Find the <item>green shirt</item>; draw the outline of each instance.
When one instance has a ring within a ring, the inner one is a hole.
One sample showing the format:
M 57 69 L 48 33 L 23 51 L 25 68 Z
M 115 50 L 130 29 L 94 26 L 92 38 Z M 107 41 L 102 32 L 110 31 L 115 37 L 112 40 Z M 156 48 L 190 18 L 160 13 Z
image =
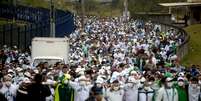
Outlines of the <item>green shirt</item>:
M 55 90 L 55 100 L 53 101 L 74 101 L 74 90 L 70 85 L 66 84 L 58 84 Z
M 179 100 L 177 101 L 187 101 L 187 93 L 185 89 L 177 85 L 176 86 L 175 88 L 177 89 L 178 95 Z

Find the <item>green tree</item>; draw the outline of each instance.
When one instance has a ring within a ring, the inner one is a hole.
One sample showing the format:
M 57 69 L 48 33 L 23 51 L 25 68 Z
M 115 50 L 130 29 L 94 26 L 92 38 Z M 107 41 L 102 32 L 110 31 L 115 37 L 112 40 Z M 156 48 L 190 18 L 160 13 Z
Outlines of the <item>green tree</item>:
M 13 2 L 13 0 L 0 0 L 0 4 L 12 4 Z

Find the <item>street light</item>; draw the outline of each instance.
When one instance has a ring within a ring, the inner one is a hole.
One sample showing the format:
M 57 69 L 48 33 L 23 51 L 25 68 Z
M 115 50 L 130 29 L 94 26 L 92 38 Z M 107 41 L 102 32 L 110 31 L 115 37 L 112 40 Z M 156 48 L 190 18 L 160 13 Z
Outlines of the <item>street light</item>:
M 55 11 L 54 4 L 54 0 L 51 0 L 50 3 L 50 37 L 55 37 Z

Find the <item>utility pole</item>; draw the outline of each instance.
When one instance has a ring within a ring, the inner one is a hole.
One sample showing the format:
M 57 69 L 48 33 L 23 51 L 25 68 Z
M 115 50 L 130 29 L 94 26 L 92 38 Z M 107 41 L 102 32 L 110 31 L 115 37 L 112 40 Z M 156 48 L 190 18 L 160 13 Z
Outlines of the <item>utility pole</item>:
M 81 0 L 81 7 L 82 11 L 81 18 L 82 30 L 83 31 L 84 31 L 84 27 L 85 19 L 84 20 L 85 13 L 85 1 L 83 0 Z
M 55 4 L 54 0 L 50 0 L 50 37 L 55 37 L 55 13 L 54 2 Z
M 17 4 L 16 0 L 12 0 L 13 8 L 13 23 L 15 23 L 15 22 L 16 17 L 15 19 L 16 12 L 16 6 L 17 6 L 16 2 Z M 11 5 L 11 7 L 12 7 L 12 6 Z
M 126 18 L 124 18 L 127 23 L 128 17 L 128 0 L 124 0 L 124 17 Z

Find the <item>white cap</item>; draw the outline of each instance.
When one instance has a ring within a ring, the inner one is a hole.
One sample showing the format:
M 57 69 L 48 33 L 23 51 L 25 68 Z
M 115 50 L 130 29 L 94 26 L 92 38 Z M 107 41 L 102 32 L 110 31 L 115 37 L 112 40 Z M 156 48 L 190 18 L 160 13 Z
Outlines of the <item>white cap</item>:
M 177 59 L 177 55 L 174 55 L 170 57 L 170 60 L 176 60 Z
M 28 78 L 24 78 L 23 81 L 25 83 L 31 83 L 30 79 Z
M 117 80 L 118 80 L 117 77 L 111 77 L 110 82 L 111 83 L 112 83 Z
M 32 70 L 34 71 L 34 73 L 38 74 L 39 72 L 40 71 L 36 69 Z
M 48 79 L 47 78 L 46 84 L 52 85 L 56 84 L 56 81 Z
M 116 72 L 113 72 L 112 77 L 116 78 L 120 76 L 120 73 Z
M 183 77 L 184 75 L 183 71 L 182 73 L 181 71 L 179 74 L 179 77 Z
M 105 66 L 107 67 L 104 69 L 109 70 L 112 68 L 110 66 Z
M 17 46 L 13 46 L 13 48 L 17 48 Z
M 130 76 L 128 79 L 128 82 L 136 83 L 136 82 L 135 78 Z
M 47 75 L 47 76 L 52 75 L 52 72 L 48 72 Z
M 31 78 L 31 74 L 29 72 L 25 72 L 24 75 Z
M 7 74 L 7 77 L 12 78 L 13 76 L 11 74 Z
M 9 68 L 8 73 L 14 73 L 14 72 L 11 68 L 10 70 Z
M 104 81 L 100 76 L 98 79 L 97 77 L 96 83 L 100 83 L 100 84 L 104 83 Z
M 167 76 L 166 81 L 170 81 L 174 79 L 170 77 L 168 77 Z
M 137 72 L 135 71 L 131 71 L 130 75 L 131 74 L 137 74 Z
M 106 66 L 102 66 L 101 69 L 106 69 Z
M 145 82 L 146 80 L 143 76 L 140 80 L 140 82 Z
M 26 56 L 24 55 L 26 54 L 21 54 L 22 57 Z
M 79 81 L 85 81 L 86 79 L 87 78 L 83 75 L 79 77 Z
M 7 48 L 7 45 L 2 46 L 5 48 Z
M 178 77 L 177 81 L 181 81 L 180 80 L 184 81 L 184 78 L 182 77 Z
M 99 72 L 99 74 L 104 74 L 105 72 L 105 70 L 104 69 L 100 69 Z
M 23 70 L 22 68 L 18 67 L 17 66 L 16 71 L 18 71 L 19 72 Z

